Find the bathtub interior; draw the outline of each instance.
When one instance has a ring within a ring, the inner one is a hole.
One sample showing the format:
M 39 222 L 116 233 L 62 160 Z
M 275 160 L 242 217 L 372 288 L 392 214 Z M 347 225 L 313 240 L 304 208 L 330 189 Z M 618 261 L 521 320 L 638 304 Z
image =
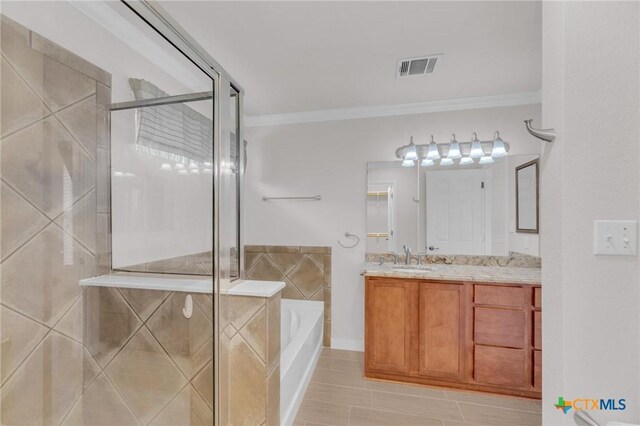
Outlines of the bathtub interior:
M 317 301 L 296 300 L 282 299 L 281 326 L 281 356 L 280 367 L 281 371 L 280 396 L 280 404 L 281 424 L 286 425 L 292 424 L 318 360 L 322 346 L 323 326 L 324 303 Z

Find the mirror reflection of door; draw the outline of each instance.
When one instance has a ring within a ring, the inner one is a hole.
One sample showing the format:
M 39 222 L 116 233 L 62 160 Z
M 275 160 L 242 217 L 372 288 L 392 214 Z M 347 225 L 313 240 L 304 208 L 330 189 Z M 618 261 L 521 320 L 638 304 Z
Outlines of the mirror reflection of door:
M 480 168 L 469 170 L 431 171 L 426 173 L 427 245 L 427 252 L 436 255 L 456 254 L 479 255 L 484 254 L 483 215 L 482 189 L 483 172 Z
M 538 233 L 538 160 L 534 160 L 521 165 L 516 168 L 516 231 L 520 233 Z

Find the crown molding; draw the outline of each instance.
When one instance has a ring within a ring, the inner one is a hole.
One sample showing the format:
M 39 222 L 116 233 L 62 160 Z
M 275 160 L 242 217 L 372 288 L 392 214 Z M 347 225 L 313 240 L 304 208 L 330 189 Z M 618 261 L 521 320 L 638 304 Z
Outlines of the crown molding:
M 245 127 L 273 126 L 278 125 L 332 121 L 380 117 L 398 116 L 450 111 L 538 104 L 542 103 L 540 92 L 525 93 L 480 97 L 465 98 L 437 101 L 367 107 L 361 107 L 321 110 L 290 113 L 245 116 Z

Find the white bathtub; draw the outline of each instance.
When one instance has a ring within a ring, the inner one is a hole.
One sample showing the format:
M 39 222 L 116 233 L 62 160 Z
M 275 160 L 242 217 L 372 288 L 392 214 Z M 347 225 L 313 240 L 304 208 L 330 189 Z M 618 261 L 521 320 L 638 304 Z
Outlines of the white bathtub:
M 318 301 L 313 301 L 282 299 L 281 306 L 281 349 L 280 372 L 280 412 L 281 424 L 288 426 L 292 424 L 294 420 L 310 379 L 318 360 L 322 347 L 324 302 Z

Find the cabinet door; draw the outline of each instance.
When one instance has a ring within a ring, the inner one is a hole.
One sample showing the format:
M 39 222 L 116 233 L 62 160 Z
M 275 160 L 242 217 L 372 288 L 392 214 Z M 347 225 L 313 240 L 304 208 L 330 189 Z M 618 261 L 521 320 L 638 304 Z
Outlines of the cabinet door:
M 464 380 L 465 372 L 465 339 L 466 307 L 465 286 L 460 284 L 421 283 L 419 287 L 419 329 L 418 333 L 419 345 L 419 373 L 423 376 L 456 380 Z
M 415 291 L 416 283 L 412 281 L 402 280 L 368 279 L 366 285 L 365 354 L 367 370 L 394 373 L 408 373 L 410 368 L 411 341 L 412 323 L 417 315 Z

